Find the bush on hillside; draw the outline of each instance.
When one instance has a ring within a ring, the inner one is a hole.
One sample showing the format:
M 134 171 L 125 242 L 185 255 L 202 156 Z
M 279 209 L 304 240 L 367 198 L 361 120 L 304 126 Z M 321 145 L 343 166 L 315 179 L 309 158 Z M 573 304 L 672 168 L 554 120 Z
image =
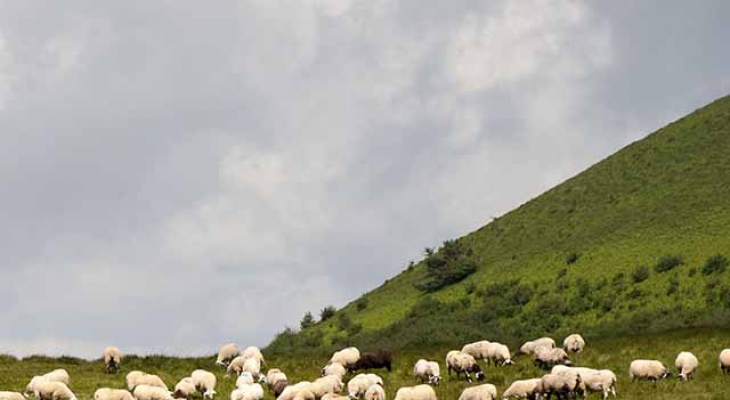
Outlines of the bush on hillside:
M 337 325 L 340 330 L 347 330 L 352 324 L 350 317 L 346 314 L 345 313 L 341 313 L 338 318 L 337 321 Z
M 311 312 L 307 312 L 303 317 L 300 322 L 300 329 L 304 330 L 311 327 L 315 325 L 315 320 Z
M 335 307 L 330 305 L 326 307 L 320 311 L 320 321 L 325 321 L 329 319 L 334 316 L 336 312 L 336 308 Z
M 571 265 L 577 262 L 579 258 L 579 255 L 575 252 L 571 252 L 573 253 L 569 253 L 566 257 L 566 263 L 567 265 Z
M 359 312 L 364 310 L 368 307 L 369 303 L 367 299 L 366 298 L 362 298 L 356 302 L 356 310 Z
M 432 250 L 427 248 L 425 252 L 426 281 L 415 286 L 420 290 L 424 292 L 434 292 L 439 290 L 444 287 L 454 284 L 461 281 L 476 271 L 476 264 L 473 259 L 473 254 L 472 250 L 462 245 L 460 241 L 456 240 L 450 240 L 445 242 L 437 253 Z
M 614 289 L 614 291 L 620 293 L 626 290 L 625 274 L 623 273 L 618 273 L 613 277 L 612 281 L 612 285 Z
M 655 267 L 655 271 L 658 273 L 661 273 L 669 271 L 677 267 L 682 265 L 684 263 L 683 259 L 679 256 L 675 255 L 674 256 L 670 255 L 665 255 L 659 259 Z
M 702 269 L 703 275 L 710 275 L 716 273 L 720 273 L 724 272 L 728 265 L 728 260 L 722 255 L 718 254 L 708 258 L 705 264 Z
M 649 268 L 645 265 L 641 265 L 636 267 L 632 273 L 632 279 L 634 283 L 639 283 L 644 281 L 649 278 L 650 274 Z

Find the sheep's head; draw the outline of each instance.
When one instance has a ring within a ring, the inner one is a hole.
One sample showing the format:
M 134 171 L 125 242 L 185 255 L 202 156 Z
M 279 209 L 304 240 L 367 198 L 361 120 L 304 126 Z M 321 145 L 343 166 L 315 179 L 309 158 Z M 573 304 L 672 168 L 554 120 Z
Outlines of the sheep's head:
M 510 359 L 506 359 L 508 360 L 504 360 L 502 363 L 503 366 L 512 365 L 514 365 L 514 362 Z
M 436 375 L 431 375 L 429 378 L 429 383 L 433 385 L 438 386 L 440 380 L 440 376 Z
M 563 364 L 567 366 L 571 366 L 572 364 L 572 362 L 570 360 L 566 358 L 563 362 Z
M 479 381 L 483 381 L 485 380 L 485 376 L 483 372 L 481 370 L 475 373 L 476 380 L 477 379 Z
M 671 377 L 672 375 L 672 373 L 668 371 L 664 372 L 661 376 L 661 379 L 665 379 Z

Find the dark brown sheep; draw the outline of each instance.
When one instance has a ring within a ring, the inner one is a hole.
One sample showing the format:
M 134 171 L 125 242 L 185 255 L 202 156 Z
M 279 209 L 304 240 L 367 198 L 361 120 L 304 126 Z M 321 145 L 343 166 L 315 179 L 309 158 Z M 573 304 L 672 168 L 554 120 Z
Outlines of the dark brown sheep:
M 365 369 L 375 369 L 386 368 L 390 373 L 392 366 L 393 356 L 391 352 L 382 350 L 381 351 L 371 352 L 363 352 L 360 358 L 350 369 L 354 371 Z

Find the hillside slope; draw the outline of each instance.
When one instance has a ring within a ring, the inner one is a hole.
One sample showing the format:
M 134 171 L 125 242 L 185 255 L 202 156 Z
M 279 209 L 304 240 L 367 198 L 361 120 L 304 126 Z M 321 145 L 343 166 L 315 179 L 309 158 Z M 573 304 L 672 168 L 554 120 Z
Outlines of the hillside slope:
M 317 349 L 353 344 L 369 347 L 401 348 L 427 345 L 447 345 L 485 337 L 512 343 L 531 336 L 547 334 L 561 335 L 574 329 L 594 335 L 641 329 L 661 330 L 667 328 L 725 323 L 730 312 L 730 273 L 726 272 L 726 257 L 730 258 L 730 97 L 722 98 L 630 145 L 573 178 L 455 242 L 477 269 L 463 280 L 429 293 L 418 288 L 430 279 L 424 260 L 342 309 L 334 317 L 300 332 L 284 331 L 269 345 L 271 351 L 308 348 Z

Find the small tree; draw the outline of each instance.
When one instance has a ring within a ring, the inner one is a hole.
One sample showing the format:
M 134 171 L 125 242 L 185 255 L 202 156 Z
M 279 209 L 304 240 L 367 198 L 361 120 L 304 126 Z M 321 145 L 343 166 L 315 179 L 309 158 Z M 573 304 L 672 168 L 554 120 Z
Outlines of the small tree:
M 683 260 L 680 256 L 676 256 L 665 255 L 659 259 L 655 267 L 656 273 L 661 273 L 669 271 L 683 264 Z
M 303 317 L 300 322 L 300 326 L 301 330 L 303 330 L 311 327 L 315 325 L 315 320 L 311 312 L 307 311 Z
M 325 321 L 334 316 L 336 312 L 336 308 L 335 307 L 330 305 L 321 310 L 320 315 L 320 319 L 321 321 Z
M 728 265 L 728 260 L 722 255 L 718 254 L 708 258 L 704 266 L 703 267 L 702 271 L 704 275 L 710 275 L 716 273 L 720 273 L 724 272 Z

